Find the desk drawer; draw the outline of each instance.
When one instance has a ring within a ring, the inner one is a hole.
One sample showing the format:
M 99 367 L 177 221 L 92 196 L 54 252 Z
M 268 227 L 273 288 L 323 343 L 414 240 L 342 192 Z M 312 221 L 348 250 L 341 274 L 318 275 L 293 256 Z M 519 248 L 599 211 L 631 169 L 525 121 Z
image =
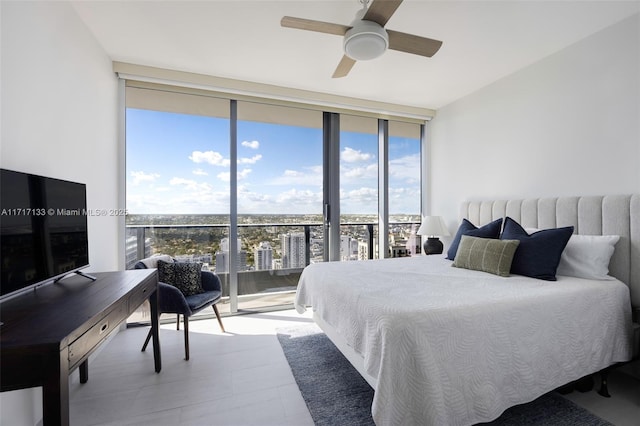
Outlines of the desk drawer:
M 127 318 L 128 314 L 127 303 L 119 303 L 118 306 L 99 321 L 79 338 L 69 345 L 69 368 L 71 369 L 81 361 L 83 357 L 89 353 L 96 346 L 123 321 Z
M 151 294 L 155 291 L 156 287 L 156 283 L 154 279 L 149 279 L 133 292 L 129 298 L 129 314 L 133 313 L 144 301 L 148 299 Z

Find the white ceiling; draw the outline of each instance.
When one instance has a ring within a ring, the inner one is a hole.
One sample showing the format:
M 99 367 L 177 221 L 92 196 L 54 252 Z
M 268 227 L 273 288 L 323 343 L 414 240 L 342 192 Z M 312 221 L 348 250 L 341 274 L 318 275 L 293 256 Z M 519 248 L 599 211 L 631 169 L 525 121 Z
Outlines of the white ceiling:
M 300 0 L 278 1 L 217 0 L 109 1 L 71 1 L 74 8 L 113 60 L 359 98 L 436 109 L 562 49 L 581 39 L 640 11 L 640 1 L 453 1 L 405 0 L 386 25 L 390 29 L 442 40 L 444 45 L 434 57 L 428 58 L 392 51 L 375 60 L 357 63 L 346 78 L 332 79 L 332 74 L 342 55 L 342 37 L 280 27 L 280 17 L 287 15 L 344 24 L 349 24 L 360 7 L 358 0 Z

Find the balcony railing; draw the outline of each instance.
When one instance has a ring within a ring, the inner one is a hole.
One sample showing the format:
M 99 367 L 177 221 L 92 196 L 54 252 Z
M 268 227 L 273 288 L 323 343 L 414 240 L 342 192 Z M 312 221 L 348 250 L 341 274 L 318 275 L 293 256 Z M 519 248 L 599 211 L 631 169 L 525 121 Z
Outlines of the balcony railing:
M 257 224 L 238 224 L 239 251 L 231 256 L 228 250 L 229 224 L 185 225 L 127 225 L 126 265 L 129 270 L 139 260 L 154 254 L 167 254 L 180 260 L 202 262 L 204 267 L 215 272 L 221 278 L 224 299 L 230 296 L 229 261 L 236 262 L 237 272 L 239 307 L 260 307 L 291 304 L 300 274 L 306 265 L 323 261 L 323 223 L 261 223 Z M 341 224 L 341 260 L 361 260 L 378 258 L 377 241 L 377 223 L 350 222 Z M 390 256 L 407 256 L 421 253 L 420 237 L 415 235 L 419 222 L 399 222 L 390 224 Z M 260 254 L 254 250 L 264 242 L 270 243 L 271 252 L 267 249 Z M 270 267 L 265 268 L 264 257 L 271 260 Z M 261 256 L 262 263 L 256 261 L 256 256 Z

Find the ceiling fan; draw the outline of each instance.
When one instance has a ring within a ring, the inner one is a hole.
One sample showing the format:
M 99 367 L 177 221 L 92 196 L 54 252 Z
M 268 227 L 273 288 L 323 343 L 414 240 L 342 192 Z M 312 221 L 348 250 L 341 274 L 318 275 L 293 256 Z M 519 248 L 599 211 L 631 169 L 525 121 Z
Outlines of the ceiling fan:
M 368 7 L 369 0 L 359 0 L 364 7 L 356 13 L 356 17 L 350 25 L 345 25 L 287 16 L 282 17 L 281 26 L 336 35 L 344 36 L 343 48 L 344 54 L 332 77 L 337 78 L 346 76 L 350 71 L 357 60 L 369 60 L 379 57 L 388 49 L 429 57 L 433 56 L 442 45 L 441 41 L 386 29 L 385 25 L 401 4 L 403 0 L 373 0 Z

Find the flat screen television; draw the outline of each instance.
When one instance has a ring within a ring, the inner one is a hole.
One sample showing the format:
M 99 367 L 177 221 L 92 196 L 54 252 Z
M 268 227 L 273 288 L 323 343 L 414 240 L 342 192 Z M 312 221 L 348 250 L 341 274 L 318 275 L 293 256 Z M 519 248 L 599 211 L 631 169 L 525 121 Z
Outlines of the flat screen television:
M 0 300 L 9 298 L 42 284 L 55 281 L 68 274 L 89 266 L 86 199 L 86 184 L 79 183 L 4 169 L 0 169 L 0 258 Z

